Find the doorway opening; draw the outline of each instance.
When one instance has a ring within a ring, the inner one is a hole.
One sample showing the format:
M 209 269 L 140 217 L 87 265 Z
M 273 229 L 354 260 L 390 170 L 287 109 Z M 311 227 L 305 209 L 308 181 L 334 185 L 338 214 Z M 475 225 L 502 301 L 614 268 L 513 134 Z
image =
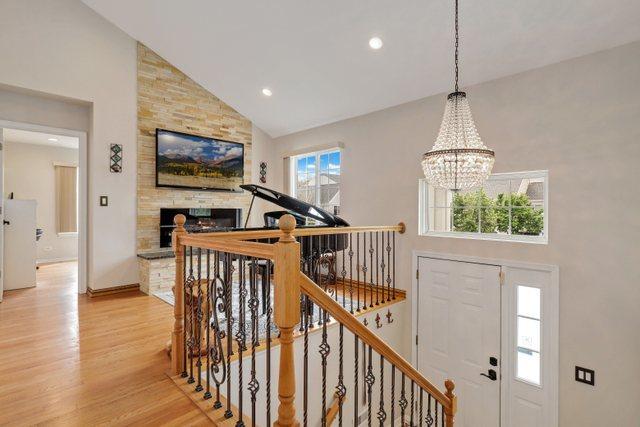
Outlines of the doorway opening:
M 86 292 L 86 224 L 87 220 L 86 191 L 86 133 L 23 123 L 0 121 L 0 176 L 2 228 L 0 232 L 0 264 L 2 272 L 0 280 L 0 301 L 4 292 L 35 287 L 53 287 L 59 290 L 82 293 Z

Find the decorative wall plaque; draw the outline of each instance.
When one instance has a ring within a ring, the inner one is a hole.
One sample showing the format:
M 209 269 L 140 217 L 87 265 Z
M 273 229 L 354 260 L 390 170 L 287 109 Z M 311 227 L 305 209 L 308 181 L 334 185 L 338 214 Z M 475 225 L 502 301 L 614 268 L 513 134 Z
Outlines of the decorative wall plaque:
M 113 173 L 122 173 L 122 144 L 110 144 L 110 171 Z
M 267 182 L 266 178 L 267 170 L 267 166 L 266 162 L 262 161 L 264 162 L 260 162 L 260 169 L 259 173 L 260 177 L 259 179 L 261 183 L 265 183 Z

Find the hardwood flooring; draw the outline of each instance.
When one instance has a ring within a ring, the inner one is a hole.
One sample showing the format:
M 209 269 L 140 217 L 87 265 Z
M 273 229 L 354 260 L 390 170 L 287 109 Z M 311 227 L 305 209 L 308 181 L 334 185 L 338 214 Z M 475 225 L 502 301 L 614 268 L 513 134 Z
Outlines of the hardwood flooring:
M 172 307 L 156 298 L 136 291 L 90 299 L 85 295 L 77 295 L 76 263 L 60 263 L 40 267 L 38 274 L 38 286 L 30 289 L 7 291 L 0 306 L 0 425 L 50 425 L 73 426 L 122 425 L 210 425 L 210 421 L 173 383 L 165 374 L 170 363 L 164 350 L 172 323 Z

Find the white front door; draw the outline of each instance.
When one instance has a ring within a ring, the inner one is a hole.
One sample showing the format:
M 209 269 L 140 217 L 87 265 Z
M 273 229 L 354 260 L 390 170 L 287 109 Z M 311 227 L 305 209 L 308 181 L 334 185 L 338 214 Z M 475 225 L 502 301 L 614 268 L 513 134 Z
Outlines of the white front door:
M 456 427 L 495 427 L 500 425 L 500 276 L 501 268 L 497 266 L 420 257 L 418 261 L 419 274 L 417 292 L 417 324 L 418 330 L 417 361 L 419 371 L 433 383 L 442 385 L 448 377 L 456 383 L 455 393 L 458 397 L 458 412 L 456 418 Z

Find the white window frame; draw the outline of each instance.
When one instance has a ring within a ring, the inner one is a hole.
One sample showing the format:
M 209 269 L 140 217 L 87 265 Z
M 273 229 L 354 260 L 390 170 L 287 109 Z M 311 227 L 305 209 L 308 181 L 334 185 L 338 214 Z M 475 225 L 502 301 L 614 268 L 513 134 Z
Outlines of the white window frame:
M 538 170 L 536 171 L 529 171 L 506 173 L 500 173 L 492 174 L 488 180 L 525 179 L 543 179 L 544 184 L 543 211 L 544 209 L 543 222 L 543 233 L 539 236 L 516 235 L 492 233 L 470 232 L 446 231 L 429 231 L 430 226 L 428 212 L 429 200 L 429 186 L 425 178 L 419 180 L 419 220 L 418 224 L 419 228 L 418 233 L 420 236 L 470 239 L 478 240 L 501 241 L 540 244 L 548 244 L 549 234 L 548 220 L 549 218 L 549 183 L 547 170 Z
M 297 154 L 295 156 L 291 156 L 290 173 L 289 180 L 291 192 L 291 197 L 297 197 L 296 190 L 297 190 L 298 160 L 299 158 L 306 157 L 315 156 L 317 166 L 315 171 L 316 193 L 316 199 L 314 202 L 315 205 L 320 206 L 320 156 L 324 154 L 338 152 L 340 156 L 340 175 L 342 178 L 343 170 L 343 151 L 339 146 L 327 149 Z M 342 191 L 341 185 L 339 183 L 339 191 Z M 339 204 L 337 208 L 341 208 Z

